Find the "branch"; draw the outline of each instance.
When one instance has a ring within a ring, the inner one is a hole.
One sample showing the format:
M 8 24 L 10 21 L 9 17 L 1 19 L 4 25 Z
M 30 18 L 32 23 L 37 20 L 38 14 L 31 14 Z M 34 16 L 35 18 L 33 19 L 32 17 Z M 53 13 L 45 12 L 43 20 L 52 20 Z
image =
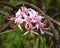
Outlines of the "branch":
M 5 24 L 0 30 L 0 32 L 1 32 L 6 29 L 11 22 L 10 20 L 7 24 L 6 22 L 6 26 Z
M 2 5 L 10 7 L 17 10 L 17 7 L 14 6 L 8 3 L 4 2 L 0 2 L 0 5 Z
M 59 44 L 59 40 L 58 42 L 59 38 L 58 35 L 58 31 L 57 31 L 52 23 L 49 19 L 48 16 L 45 16 L 47 19 L 50 25 L 51 29 L 52 30 L 54 35 L 54 39 L 55 47 L 58 48 L 59 46 L 58 47 Z
M 11 16 L 9 14 L 3 11 L 0 11 L 0 14 L 2 14 L 6 16 Z
M 60 15 L 60 12 L 55 13 L 52 17 L 53 17 L 53 18 L 57 16 L 59 13 Z
M 45 31 L 44 30 L 45 35 L 47 35 L 53 37 L 54 35 L 52 33 Z
M 16 7 L 22 6 L 23 4 L 28 7 L 35 9 L 35 10 L 40 12 L 41 10 L 37 7 L 34 5 L 24 1 L 22 2 L 17 4 Z
M 12 32 L 16 30 L 17 29 L 11 29 L 13 30 L 9 30 L 4 32 L 0 32 L 0 35 L 10 32 Z
M 49 19 L 59 26 L 60 26 L 60 23 L 49 16 L 47 16 Z
M 46 10 L 51 9 L 56 9 L 54 10 L 58 11 L 58 9 L 54 7 L 50 7 Z
M 7 24 L 3 26 L 0 30 L 0 32 L 1 32 L 6 29 L 11 22 L 10 20 L 9 22 L 5 23 Z M 8 13 L 1 11 L 0 12 L 0 13 L 8 17 L 10 15 Z

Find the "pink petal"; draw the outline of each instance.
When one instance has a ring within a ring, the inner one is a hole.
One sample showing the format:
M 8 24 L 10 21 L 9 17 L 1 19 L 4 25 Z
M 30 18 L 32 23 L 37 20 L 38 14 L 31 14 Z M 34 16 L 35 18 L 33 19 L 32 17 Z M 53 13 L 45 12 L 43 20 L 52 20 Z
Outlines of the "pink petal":
M 44 34 L 43 30 L 40 28 L 41 35 L 42 34 Z
M 16 14 L 16 18 L 18 16 L 20 16 L 21 10 L 20 8 Z
M 19 28 L 22 32 L 22 29 L 20 25 L 18 25 Z

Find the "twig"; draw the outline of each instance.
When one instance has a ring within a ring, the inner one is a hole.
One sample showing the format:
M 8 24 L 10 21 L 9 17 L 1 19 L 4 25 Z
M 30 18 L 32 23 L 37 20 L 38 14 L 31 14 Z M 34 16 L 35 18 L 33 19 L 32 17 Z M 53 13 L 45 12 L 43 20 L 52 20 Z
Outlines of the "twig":
M 59 26 L 60 26 L 60 23 L 49 16 L 47 16 L 49 19 Z
M 53 18 L 57 16 L 59 13 L 60 15 L 60 12 L 55 13 L 52 17 L 53 17 Z
M 3 30 L 7 28 L 7 27 L 11 22 L 10 20 L 7 24 L 6 22 L 6 26 L 5 24 L 0 30 L 1 33 Z M 6 16 L 8 16 L 10 15 L 5 12 L 1 11 L 0 12 L 0 13 Z
M 58 11 L 58 9 L 54 7 L 50 7 L 46 10 L 51 9 L 56 9 L 54 10 Z
M 2 14 L 6 16 L 11 16 L 9 14 L 3 11 L 0 11 L 0 14 Z
M 17 7 L 14 6 L 8 3 L 4 2 L 0 2 L 0 5 L 2 5 L 10 7 L 17 10 Z
M 11 29 L 13 30 L 9 30 L 4 32 L 0 32 L 0 35 L 10 32 L 17 30 L 15 29 Z
M 24 4 L 26 6 L 34 9 L 40 12 L 41 10 L 37 7 L 34 5 L 24 1 L 22 2 L 17 4 L 16 7 L 18 7 Z
M 6 26 L 5 24 L 0 30 L 0 32 L 1 32 L 6 29 L 11 22 L 10 20 L 7 24 L 6 22 Z
M 47 31 L 44 31 L 45 34 L 49 36 L 53 37 L 55 36 L 51 33 Z
M 59 41 L 58 32 L 55 28 L 52 23 L 47 16 L 47 19 L 50 25 L 51 29 L 53 32 L 54 36 L 54 40 L 55 46 L 53 47 L 58 48 L 60 46 L 56 46 L 60 44 L 59 43 L 58 39 Z

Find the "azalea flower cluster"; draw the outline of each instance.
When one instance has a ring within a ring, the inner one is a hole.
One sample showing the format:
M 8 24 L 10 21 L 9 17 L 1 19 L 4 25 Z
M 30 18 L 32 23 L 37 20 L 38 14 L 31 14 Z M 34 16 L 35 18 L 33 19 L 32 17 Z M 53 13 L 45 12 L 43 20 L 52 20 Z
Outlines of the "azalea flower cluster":
M 17 11 L 19 12 L 17 12 L 15 17 L 14 18 L 10 18 L 10 20 L 14 20 L 15 22 L 22 31 L 21 25 L 25 22 L 25 26 L 24 24 L 25 29 L 29 32 L 34 32 L 34 29 L 38 29 L 37 30 L 39 29 L 42 34 L 44 34 L 43 30 L 44 30 L 46 25 L 43 21 L 42 23 L 42 19 L 46 18 L 43 16 L 38 12 L 31 8 L 21 7 L 22 8 Z

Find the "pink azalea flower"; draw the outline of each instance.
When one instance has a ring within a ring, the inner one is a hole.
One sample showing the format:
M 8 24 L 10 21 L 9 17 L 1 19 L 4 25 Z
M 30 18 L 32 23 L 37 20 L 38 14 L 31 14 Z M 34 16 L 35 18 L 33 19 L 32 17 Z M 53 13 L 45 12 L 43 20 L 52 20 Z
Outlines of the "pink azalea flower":
M 26 7 L 21 7 L 21 10 L 20 8 L 16 14 L 16 17 L 12 18 L 9 19 L 11 20 L 15 20 L 15 24 L 16 22 L 18 26 L 22 31 L 21 24 L 25 22 L 26 23 L 25 27 L 27 31 L 32 32 L 34 32 L 34 30 L 36 27 L 38 31 L 38 28 L 40 30 L 42 34 L 44 34 L 43 30 L 45 26 L 46 25 L 42 22 L 40 21 L 44 18 L 46 17 L 39 15 L 39 12 L 36 11 L 30 8 L 27 9 Z

